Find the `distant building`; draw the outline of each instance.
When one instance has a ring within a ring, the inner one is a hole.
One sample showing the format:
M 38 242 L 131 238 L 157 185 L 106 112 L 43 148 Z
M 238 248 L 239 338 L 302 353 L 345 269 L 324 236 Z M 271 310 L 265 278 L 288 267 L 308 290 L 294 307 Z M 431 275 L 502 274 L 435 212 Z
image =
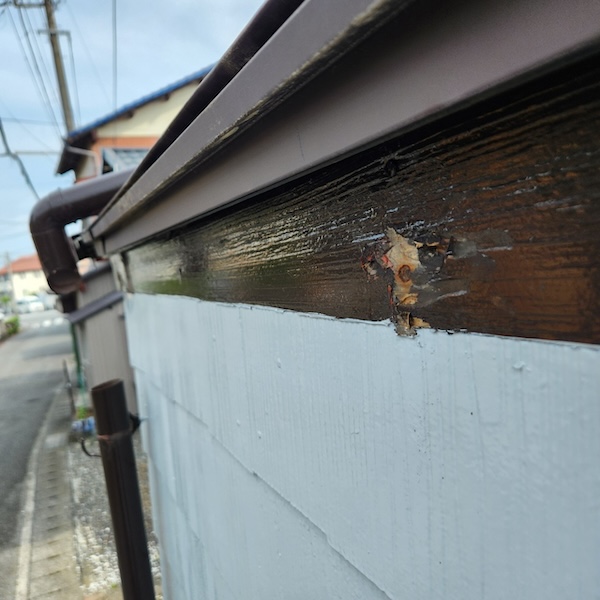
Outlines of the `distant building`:
M 187 102 L 209 71 L 210 67 L 196 72 L 170 85 L 130 103 L 111 113 L 67 134 L 56 173 L 63 174 L 73 170 L 77 183 L 110 173 L 129 172 L 137 166 Z M 122 302 L 123 294 L 117 291 L 110 262 L 97 263 L 91 257 L 77 262 L 78 273 L 83 276 L 82 286 L 70 294 L 61 296 L 61 306 L 74 326 L 75 338 L 80 358 L 79 374 L 90 388 L 116 376 L 124 381 L 130 409 L 135 410 L 136 396 L 127 348 Z M 66 223 L 95 218 L 84 202 L 71 204 Z
M 41 292 L 47 292 L 48 286 L 38 255 L 34 254 L 18 258 L 0 269 L 0 296 L 10 295 L 15 302 L 29 295 L 36 295 Z
M 162 134 L 190 97 L 211 68 L 205 68 L 174 83 L 124 106 L 116 111 L 74 131 L 69 132 L 64 142 L 62 153 L 56 173 L 63 174 L 73 169 L 77 181 L 91 178 L 104 173 L 129 169 L 138 165 L 150 148 Z

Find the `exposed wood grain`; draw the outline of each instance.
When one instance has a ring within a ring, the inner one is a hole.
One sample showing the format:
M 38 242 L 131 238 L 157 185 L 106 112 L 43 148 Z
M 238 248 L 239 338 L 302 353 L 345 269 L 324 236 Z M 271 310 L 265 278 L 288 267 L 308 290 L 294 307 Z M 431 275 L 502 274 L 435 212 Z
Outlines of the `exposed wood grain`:
M 136 291 L 182 294 L 215 301 L 252 303 L 361 319 L 422 319 L 435 328 L 597 343 L 600 339 L 600 235 L 600 73 L 595 60 L 581 64 L 515 90 L 495 100 L 396 139 L 306 177 L 261 198 L 186 227 L 127 253 L 131 283 Z M 440 250 L 418 254 L 426 262 L 437 252 L 435 265 L 405 271 L 414 287 L 410 307 L 392 293 L 394 273 L 386 272 L 384 256 L 396 234 L 415 246 L 432 237 L 441 242 Z M 365 266 L 365 255 L 377 256 L 375 268 Z

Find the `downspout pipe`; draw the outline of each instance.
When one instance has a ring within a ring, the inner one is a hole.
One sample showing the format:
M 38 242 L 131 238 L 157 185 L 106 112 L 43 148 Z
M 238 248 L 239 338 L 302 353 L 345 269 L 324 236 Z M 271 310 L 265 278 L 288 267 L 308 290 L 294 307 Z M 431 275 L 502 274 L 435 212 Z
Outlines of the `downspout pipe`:
M 50 288 L 58 294 L 64 295 L 76 291 L 81 281 L 77 266 L 77 257 L 72 240 L 66 235 L 65 226 L 78 220 L 98 215 L 106 205 L 133 173 L 133 169 L 125 171 L 103 175 L 63 190 L 59 189 L 42 198 L 33 208 L 30 218 L 30 232 Z

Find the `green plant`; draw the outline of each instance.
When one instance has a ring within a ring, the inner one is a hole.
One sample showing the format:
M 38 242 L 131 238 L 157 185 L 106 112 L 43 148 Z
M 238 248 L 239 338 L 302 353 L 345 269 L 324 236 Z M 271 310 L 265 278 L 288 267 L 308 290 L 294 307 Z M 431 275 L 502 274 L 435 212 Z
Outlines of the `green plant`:
M 90 416 L 91 416 L 91 409 L 88 407 L 81 405 L 77 407 L 77 420 L 81 420 L 85 419 Z
M 5 320 L 6 331 L 8 336 L 13 335 L 19 332 L 20 328 L 20 322 L 18 316 L 13 316 L 6 319 Z

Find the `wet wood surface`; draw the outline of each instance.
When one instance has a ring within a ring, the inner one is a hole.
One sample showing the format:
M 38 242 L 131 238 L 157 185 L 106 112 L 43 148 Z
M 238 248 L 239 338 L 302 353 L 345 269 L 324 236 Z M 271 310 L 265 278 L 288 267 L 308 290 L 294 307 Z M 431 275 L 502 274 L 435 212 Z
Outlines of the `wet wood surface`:
M 419 326 L 503 335 L 600 343 L 600 70 L 591 59 L 405 135 L 218 214 L 155 239 L 126 254 L 130 281 L 134 291 L 188 295 L 212 301 L 258 304 L 343 317 L 373 320 L 394 319 L 401 334 Z M 412 262 L 400 265 L 409 254 Z

